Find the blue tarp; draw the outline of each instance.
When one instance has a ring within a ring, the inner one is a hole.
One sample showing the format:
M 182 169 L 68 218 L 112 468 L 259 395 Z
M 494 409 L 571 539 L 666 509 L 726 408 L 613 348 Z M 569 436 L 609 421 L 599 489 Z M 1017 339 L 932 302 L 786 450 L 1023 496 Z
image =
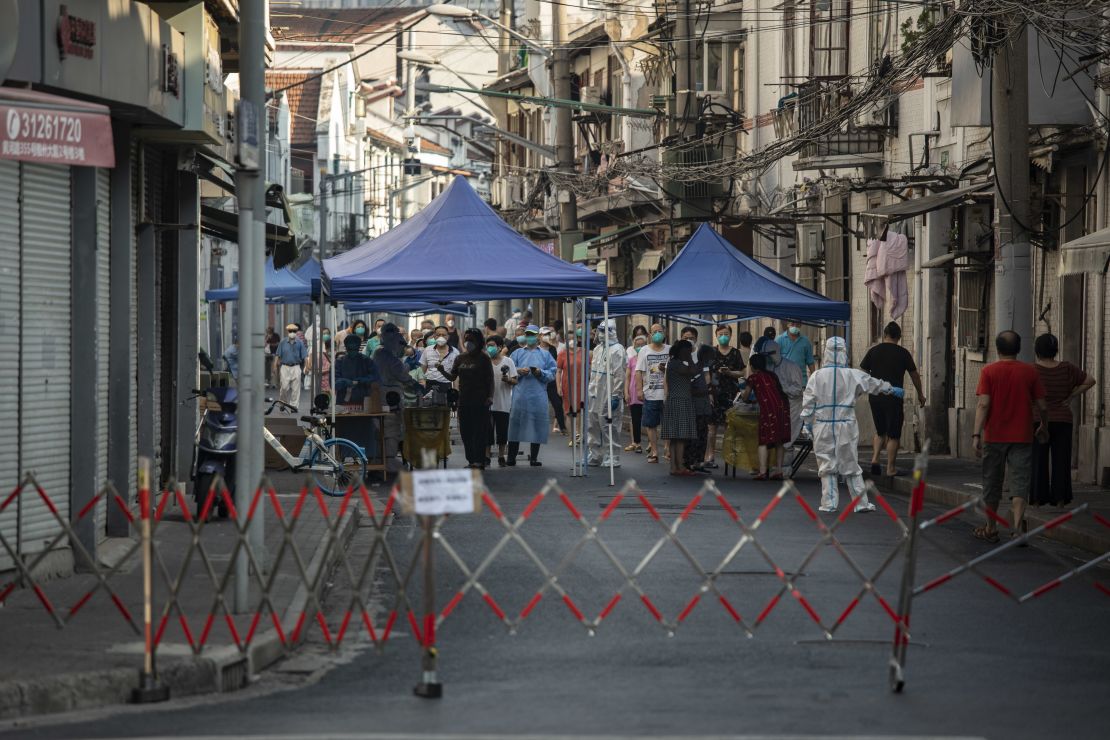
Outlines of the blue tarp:
M 344 305 L 348 313 L 385 313 L 414 316 L 440 313 L 458 315 L 469 315 L 470 307 L 463 303 L 452 303 L 442 304 L 413 301 L 382 301 L 349 302 Z
M 311 265 L 315 267 L 318 282 L 319 276 L 319 263 L 312 259 L 295 272 L 286 267 L 279 270 L 274 269 L 272 258 L 267 258 L 264 281 L 266 302 L 272 304 L 312 304 L 310 281 L 305 273 L 311 274 Z M 221 301 L 237 301 L 239 297 L 239 286 L 237 284 L 227 288 L 207 290 L 204 297 L 210 302 Z
M 741 252 L 706 224 L 702 224 L 672 262 L 649 285 L 609 298 L 609 315 L 642 314 L 664 316 L 699 315 L 720 315 L 739 318 L 765 317 L 797 320 L 809 323 L 847 322 L 851 316 L 848 302 L 834 301 L 801 286 Z M 602 312 L 601 301 L 589 301 L 589 310 L 596 315 Z
M 569 263 L 542 251 L 502 220 L 478 195 L 465 179 L 457 176 L 447 189 L 417 214 L 381 236 L 324 262 L 325 289 L 332 300 L 344 302 L 371 300 L 429 301 L 434 302 L 493 300 L 523 297 L 544 298 L 603 296 L 607 293 L 606 277 L 581 266 Z

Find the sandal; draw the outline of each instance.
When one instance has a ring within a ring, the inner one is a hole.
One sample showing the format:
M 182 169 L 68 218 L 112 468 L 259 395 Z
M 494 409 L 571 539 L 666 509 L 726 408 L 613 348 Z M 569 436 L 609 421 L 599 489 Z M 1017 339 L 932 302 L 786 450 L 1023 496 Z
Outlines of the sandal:
M 753 476 L 752 480 L 760 481 L 764 481 L 768 480 L 768 474 L 764 472 L 760 472 Z
M 989 529 L 985 526 L 975 527 L 972 534 L 975 538 L 992 543 L 997 543 L 999 540 L 999 536 L 997 530 Z
M 658 463 L 659 461 L 658 456 L 654 454 L 649 454 L 646 460 L 647 463 Z
M 1027 535 L 1028 529 L 1026 520 L 1023 519 L 1020 523 L 1019 527 L 1011 534 L 1011 539 L 1017 539 Z M 1029 543 L 1028 538 L 1016 544 L 1016 547 L 1029 547 Z
M 636 445 L 635 443 L 630 443 L 623 448 L 623 451 L 627 452 L 631 452 L 635 450 L 637 446 Z
M 784 479 L 783 472 L 777 472 L 770 475 L 767 479 L 774 481 L 780 481 Z

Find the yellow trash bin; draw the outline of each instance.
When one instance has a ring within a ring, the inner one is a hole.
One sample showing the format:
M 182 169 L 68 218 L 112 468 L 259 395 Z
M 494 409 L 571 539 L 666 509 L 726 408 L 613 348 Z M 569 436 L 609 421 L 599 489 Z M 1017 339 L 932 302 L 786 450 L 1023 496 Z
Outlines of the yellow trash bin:
M 435 451 L 437 462 L 446 462 L 451 452 L 450 435 L 450 411 L 448 407 L 431 406 L 407 408 L 403 409 L 404 427 L 404 448 L 405 458 L 415 470 L 423 468 L 424 450 Z

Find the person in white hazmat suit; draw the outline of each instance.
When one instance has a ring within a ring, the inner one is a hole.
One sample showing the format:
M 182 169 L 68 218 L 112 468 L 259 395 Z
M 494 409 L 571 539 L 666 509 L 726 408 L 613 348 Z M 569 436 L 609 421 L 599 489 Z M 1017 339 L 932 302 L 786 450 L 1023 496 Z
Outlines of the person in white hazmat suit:
M 801 417 L 811 434 L 814 452 L 818 460 L 822 494 L 819 510 L 823 512 L 835 512 L 839 504 L 838 474 L 844 476 L 853 500 L 860 497 L 855 511 L 874 511 L 875 507 L 867 498 L 861 469 L 858 460 L 859 431 L 855 411 L 856 398 L 866 394 L 888 394 L 901 397 L 905 391 L 873 377 L 863 371 L 849 367 L 845 340 L 839 336 L 827 339 L 820 369 L 810 375 L 802 400 Z
M 600 341 L 590 355 L 590 378 L 588 386 L 588 464 L 592 466 L 609 466 L 611 453 L 613 467 L 620 467 L 620 436 L 623 419 L 623 403 L 627 356 L 625 349 L 618 341 L 615 322 L 611 318 L 607 324 L 601 323 L 598 328 Z M 611 426 L 606 419 L 611 415 Z

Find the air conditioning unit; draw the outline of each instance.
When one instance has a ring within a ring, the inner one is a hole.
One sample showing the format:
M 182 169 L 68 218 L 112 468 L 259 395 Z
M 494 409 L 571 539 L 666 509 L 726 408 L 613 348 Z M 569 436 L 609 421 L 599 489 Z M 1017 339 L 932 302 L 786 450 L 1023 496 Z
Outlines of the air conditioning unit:
M 796 264 L 808 264 L 823 261 L 825 256 L 824 228 L 822 223 L 801 223 L 797 225 L 796 248 Z
M 582 86 L 580 89 L 580 101 L 584 103 L 599 104 L 602 102 L 602 88 L 599 86 Z

